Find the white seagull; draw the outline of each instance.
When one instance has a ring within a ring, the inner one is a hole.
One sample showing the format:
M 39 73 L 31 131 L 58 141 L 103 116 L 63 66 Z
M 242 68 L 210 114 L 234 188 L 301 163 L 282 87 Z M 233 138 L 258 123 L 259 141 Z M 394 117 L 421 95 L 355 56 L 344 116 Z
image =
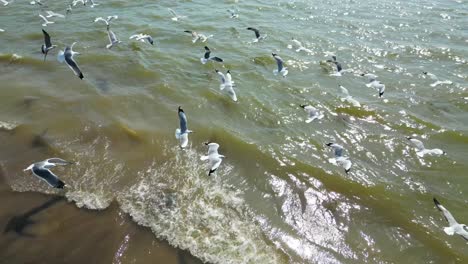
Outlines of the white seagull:
M 220 83 L 220 90 L 222 90 L 226 89 L 226 90 L 233 101 L 237 102 L 237 97 L 235 92 L 233 88 L 235 85 L 234 86 L 234 81 L 232 81 L 232 77 L 229 69 L 225 75 L 220 71 L 216 69 L 216 73 L 220 76 L 221 85 Z
M 75 6 L 79 3 L 83 3 L 81 4 L 86 5 L 87 0 L 86 1 L 84 0 L 73 0 L 72 3 L 73 6 Z
M 435 81 L 434 83 L 430 84 L 431 87 L 435 87 L 442 84 L 448 84 L 448 85 L 452 84 L 452 81 L 448 80 L 442 81 L 440 81 L 436 75 L 428 72 L 426 71 L 424 71 L 423 74 L 428 77 Z
M 109 28 L 111 20 L 118 19 L 118 16 L 116 15 L 110 15 L 112 16 L 108 16 L 107 19 L 102 18 L 104 17 L 99 17 L 95 18 L 94 22 L 103 21 Z
M 264 39 L 268 36 L 266 34 L 262 36 L 260 34 L 259 30 L 255 28 L 251 27 L 248 27 L 247 30 L 250 30 L 254 32 L 255 33 L 255 37 L 256 37 L 252 42 L 254 43 Z
M 432 155 L 436 155 L 438 156 L 444 154 L 446 153 L 443 150 L 435 148 L 436 149 L 426 149 L 423 143 L 419 140 L 412 137 L 407 137 L 407 138 L 412 144 L 416 149 L 416 154 L 420 157 L 425 157 L 423 156 L 427 154 Z
M 223 62 L 223 60 L 221 58 L 217 57 L 210 57 L 211 51 L 206 45 L 204 48 L 205 49 L 205 53 L 203 58 L 200 58 L 200 60 L 202 64 L 206 64 L 209 60 L 211 60 L 219 62 Z
M 207 35 L 196 33 L 198 32 L 187 30 L 183 31 L 190 34 L 191 34 L 192 38 L 192 43 L 196 43 L 199 39 L 202 42 L 206 42 L 208 38 L 214 37 L 212 36 L 214 35 L 205 36 Z
M 181 107 L 179 105 L 178 109 L 178 113 L 180 125 L 180 128 L 175 129 L 175 135 L 176 139 L 179 139 L 181 148 L 185 148 L 188 144 L 188 134 L 194 132 L 187 128 L 187 119 L 185 113 Z
M 46 11 L 47 15 L 46 14 L 46 18 L 57 17 L 64 18 L 65 16 L 61 14 L 53 12 L 54 11 Z
M 297 47 L 296 52 L 305 51 L 308 53 L 312 53 L 312 50 L 305 48 L 302 43 L 293 37 L 291 40 Z M 288 48 L 291 47 L 293 46 L 288 46 Z
M 105 48 L 110 49 L 116 45 L 120 43 L 121 43 L 121 41 L 117 39 L 116 35 L 108 28 L 107 29 L 109 41 L 110 43 L 105 46 L 107 47 Z
M 209 160 L 209 171 L 208 176 L 210 176 L 217 170 L 221 163 L 223 158 L 225 158 L 225 156 L 218 153 L 219 144 L 211 142 L 211 143 L 208 142 L 204 144 L 208 146 L 208 155 L 204 156 L 200 158 L 202 161 Z
M 308 119 L 304 122 L 309 123 L 317 119 L 321 119 L 324 117 L 323 113 L 322 113 L 316 108 L 310 105 L 300 105 L 300 107 L 304 109 L 307 113 L 308 115 Z
M 444 227 L 444 232 L 448 235 L 452 235 L 456 234 L 461 236 L 466 240 L 468 241 L 468 229 L 467 225 L 463 224 L 459 224 L 448 210 L 443 206 L 442 206 L 436 198 L 432 198 L 436 206 L 442 213 L 447 221 L 449 225 L 448 227 Z
M 64 182 L 59 179 L 55 174 L 50 171 L 50 169 L 58 165 L 64 165 L 73 164 L 73 162 L 69 162 L 59 158 L 51 158 L 43 161 L 34 163 L 24 170 L 25 171 L 31 170 L 34 175 L 40 179 L 45 181 L 50 186 L 55 188 L 62 189 L 66 186 Z
M 331 162 L 341 166 L 345 169 L 345 173 L 348 174 L 349 170 L 350 171 L 352 164 L 348 157 L 344 156 L 343 157 L 343 152 L 344 148 L 340 145 L 335 143 L 327 143 L 326 145 L 332 148 L 334 152 L 335 158 L 328 160 Z
M 341 85 L 339 85 L 340 91 L 345 96 L 341 98 L 341 101 L 345 101 L 349 103 L 355 107 L 361 107 L 361 104 L 355 99 L 351 96 L 346 88 Z
M 140 33 L 138 34 L 133 35 L 128 39 L 135 39 L 136 41 L 145 42 L 145 40 L 149 42 L 152 46 L 154 42 L 154 41 L 152 37 L 149 35 Z
M 39 18 L 40 17 L 44 20 L 44 24 L 43 22 L 42 26 L 47 26 L 48 24 L 52 24 L 56 22 L 52 21 L 48 21 L 46 17 L 45 17 L 41 14 L 39 14 Z
M 76 76 L 77 75 L 81 80 L 84 77 L 80 69 L 74 59 L 73 60 L 74 55 L 80 55 L 80 53 L 72 51 L 73 46 L 78 42 L 74 42 L 71 46 L 66 46 L 64 50 L 65 51 L 60 51 L 57 58 L 60 63 L 66 62 L 70 69 L 72 69 Z
M 170 18 L 172 19 L 170 20 L 177 21 L 180 19 L 186 18 L 186 16 L 181 16 L 176 14 L 175 11 L 170 8 L 167 9 L 171 12 L 172 15 L 173 13 L 174 17 Z
M 95 4 L 94 0 L 90 0 L 91 4 L 91 6 L 89 7 L 94 8 L 96 6 L 101 5 L 96 3 Z
M 283 67 L 284 62 L 283 62 L 282 58 L 277 55 L 278 54 L 272 53 L 272 55 L 276 61 L 277 65 L 277 69 L 273 70 L 274 75 L 276 75 L 280 72 L 283 77 L 287 77 L 286 76 L 288 73 L 287 67 Z
M 377 90 L 379 94 L 379 97 L 382 97 L 385 91 L 385 85 L 376 79 L 378 77 L 377 75 L 366 73 L 368 74 L 361 74 L 361 76 L 364 76 L 368 78 L 369 81 L 370 82 L 365 85 L 368 87 L 373 88 Z
M 44 37 L 44 43 L 41 47 L 41 51 L 44 55 L 44 62 L 46 59 L 46 55 L 47 57 L 48 52 L 56 47 L 56 45 L 52 45 L 51 42 L 49 34 L 44 30 L 42 28 L 42 30 Z
M 4 6 L 6 6 L 11 2 L 9 2 L 5 0 L 0 0 L 0 2 L 2 2 Z
M 228 9 L 227 12 L 229 12 L 230 16 L 230 18 L 238 18 L 239 17 L 238 13 L 235 12 L 235 11 Z

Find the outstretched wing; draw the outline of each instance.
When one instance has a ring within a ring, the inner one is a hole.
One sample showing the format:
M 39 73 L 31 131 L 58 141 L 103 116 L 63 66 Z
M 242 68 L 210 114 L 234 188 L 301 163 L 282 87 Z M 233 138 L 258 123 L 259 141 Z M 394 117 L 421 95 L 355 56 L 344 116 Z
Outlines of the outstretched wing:
M 246 29 L 249 30 L 254 31 L 256 38 L 258 39 L 260 36 L 259 30 L 255 28 L 249 27 Z
M 448 221 L 450 227 L 451 226 L 459 224 L 457 222 L 452 215 L 445 207 L 440 204 L 436 198 L 433 198 L 433 200 L 436 206 L 443 214 L 446 220 Z
M 52 46 L 50 38 L 50 36 L 43 28 L 42 30 L 44 37 L 45 44 L 47 48 L 51 47 Z
M 33 167 L 32 170 L 33 174 L 42 180 L 43 180 L 48 183 L 51 187 L 58 188 L 62 188 L 64 187 L 64 183 L 54 174 L 49 170 L 35 167 Z
M 72 57 L 71 52 L 66 52 L 65 55 L 65 60 L 67 64 L 81 80 L 84 77 L 80 69 L 77 64 Z
M 205 48 L 205 52 L 204 57 L 205 59 L 209 59 L 210 57 L 211 50 L 210 52 L 210 50 L 207 46 L 203 47 Z
M 215 70 L 218 75 L 220 76 L 221 82 L 223 84 L 227 83 L 226 82 L 226 79 L 224 74 L 218 70 Z
M 182 108 L 179 105 L 178 112 L 180 124 L 181 134 L 183 134 L 187 132 L 187 119 L 185 114 Z

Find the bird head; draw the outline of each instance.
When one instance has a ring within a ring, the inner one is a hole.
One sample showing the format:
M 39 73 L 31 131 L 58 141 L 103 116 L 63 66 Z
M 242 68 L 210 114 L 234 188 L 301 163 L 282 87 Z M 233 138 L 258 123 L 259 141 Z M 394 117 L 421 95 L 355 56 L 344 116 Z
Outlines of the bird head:
M 228 71 L 226 72 L 230 74 L 231 73 L 230 70 L 226 70 Z
M 348 174 L 351 169 L 352 168 L 345 170 L 345 173 Z
M 423 71 L 423 74 L 427 75 L 429 73 L 427 71 Z
M 272 53 L 273 58 L 274 57 L 278 55 L 276 53 Z
M 31 164 L 30 166 L 23 170 L 23 171 L 27 171 L 32 169 L 34 165 L 35 164 Z
M 410 140 L 414 138 L 410 136 L 409 136 L 405 138 L 408 140 Z
M 203 143 L 205 144 L 203 145 L 208 145 L 213 142 L 208 141 Z
M 327 146 L 330 146 L 334 143 L 326 143 Z
M 215 72 L 218 73 L 220 71 L 217 69 L 215 69 Z
M 304 108 L 308 105 L 303 104 L 298 105 L 302 108 Z
M 182 106 L 178 106 L 178 112 L 184 112 L 182 108 L 180 107 Z
M 206 46 L 203 48 L 207 51 L 211 50 Z
M 365 76 L 365 73 L 361 73 L 360 76 Z

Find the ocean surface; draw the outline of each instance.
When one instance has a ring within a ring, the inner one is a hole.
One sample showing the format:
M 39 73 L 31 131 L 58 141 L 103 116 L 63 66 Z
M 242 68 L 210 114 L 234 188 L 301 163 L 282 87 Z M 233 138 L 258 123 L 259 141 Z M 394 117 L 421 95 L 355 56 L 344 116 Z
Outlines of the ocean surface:
M 69 1 L 45 1 L 43 6 L 18 0 L 0 7 L 0 77 L 0 153 L 3 179 L 0 190 L 3 201 L 0 223 L 1 262 L 8 256 L 8 263 L 32 263 L 14 256 L 61 250 L 60 256 L 71 256 L 67 263 L 80 263 L 84 258 L 96 263 L 154 263 L 161 259 L 142 250 L 125 250 L 156 241 L 171 255 L 177 247 L 204 262 L 215 263 L 468 263 L 467 242 L 458 236 L 447 236 L 442 229 L 447 223 L 432 201 L 435 196 L 461 223 L 468 223 L 468 2 L 444 0 L 372 1 L 368 0 L 284 1 L 251 0 L 239 1 L 99 1 L 96 7 L 76 5 L 66 18 L 49 18 L 56 23 L 43 27 L 39 16 L 49 10 L 64 14 Z M 53 169 L 70 188 L 58 192 L 23 170 L 30 164 L 51 157 L 61 157 L 77 164 Z M 7 224 L 11 218 L 39 205 L 39 200 L 47 203 L 35 217 L 48 220 L 35 223 L 25 229 L 36 231 L 33 237 L 11 231 Z M 208 150 L 203 143 L 208 141 L 220 143 L 219 152 L 226 156 L 215 175 L 208 177 L 208 165 L 199 159 Z M 66 65 L 57 61 L 58 51 L 74 42 L 77 61 L 85 77 L 80 81 Z M 177 106 L 184 108 L 191 131 L 189 148 L 181 150 L 173 133 L 179 125 Z M 332 162 L 333 152 L 326 145 L 329 141 L 341 144 L 353 165 L 349 174 Z M 219 78 L 214 70 L 231 71 L 239 101 L 234 103 L 219 87 Z M 408 135 L 420 139 L 426 147 L 443 149 L 447 155 L 419 157 L 407 139 Z M 109 50 L 105 23 L 93 21 L 98 16 L 119 15 L 110 26 L 122 43 Z M 146 240 L 133 240 L 131 235 L 113 235 L 112 226 L 122 222 L 140 232 Z M 383 97 L 369 87 L 363 73 L 374 73 L 387 86 Z M 324 118 L 306 124 L 307 115 L 299 104 L 311 104 L 324 114 Z M 272 51 L 282 57 L 290 73 L 284 78 L 272 74 L 276 66 Z M 50 51 L 45 62 L 41 53 L 44 28 L 58 47 Z M 334 53 L 346 72 L 342 77 L 331 76 L 330 53 Z M 225 62 L 199 63 L 206 45 Z M 144 32 L 153 36 L 155 45 L 129 40 L 130 35 Z M 205 42 L 192 42 L 185 29 L 213 36 Z M 362 106 L 356 107 L 345 101 L 338 85 L 343 85 Z M 255 44 L 253 32 L 246 27 L 257 27 L 265 38 Z M 443 84 L 437 85 L 423 71 L 434 73 Z M 308 51 L 298 51 L 291 38 L 301 42 Z M 174 21 L 168 7 L 184 17 Z M 84 234 L 94 238 L 76 246 Z M 232 19 L 226 9 L 235 10 L 240 16 Z M 61 233 L 59 241 L 47 232 Z M 100 250 L 79 250 L 86 245 Z

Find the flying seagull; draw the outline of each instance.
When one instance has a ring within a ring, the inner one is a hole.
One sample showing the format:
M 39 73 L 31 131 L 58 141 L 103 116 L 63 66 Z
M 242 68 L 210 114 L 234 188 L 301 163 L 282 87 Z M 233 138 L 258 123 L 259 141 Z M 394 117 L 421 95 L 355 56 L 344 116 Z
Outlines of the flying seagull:
M 48 21 L 46 17 L 45 17 L 41 14 L 39 14 L 39 18 L 40 17 L 44 20 L 44 24 L 43 22 L 42 26 L 47 26 L 48 24 L 52 24 L 56 22 L 52 21 Z
M 216 73 L 220 76 L 221 85 L 220 83 L 220 90 L 222 90 L 226 89 L 226 90 L 233 101 L 237 102 L 237 97 L 235 92 L 233 88 L 235 85 L 234 86 L 234 81 L 232 81 L 232 77 L 229 69 L 225 75 L 220 71 L 216 69 Z
M 37 4 L 42 6 L 43 5 L 40 0 L 34 0 L 29 3 L 32 5 L 33 5 Z
M 83 79 L 83 75 L 77 64 L 73 58 L 74 55 L 80 55 L 80 53 L 72 51 L 73 46 L 78 42 L 74 42 L 71 46 L 66 46 L 64 50 L 65 51 L 60 51 L 57 58 L 60 63 L 66 62 L 66 63 L 80 79 Z
M 443 206 L 442 206 L 436 198 L 432 198 L 435 204 L 439 211 L 441 211 L 447 221 L 449 225 L 448 227 L 444 227 L 444 232 L 448 235 L 452 235 L 456 234 L 461 236 L 466 240 L 468 241 L 468 229 L 467 225 L 463 224 L 459 224 L 448 210 Z
M 208 155 L 204 156 L 200 158 L 202 161 L 209 160 L 209 171 L 208 176 L 210 176 L 217 170 L 220 165 L 222 161 L 222 158 L 225 158 L 225 156 L 218 153 L 219 144 L 211 142 L 212 143 L 208 142 L 204 144 L 208 146 Z
M 50 169 L 58 165 L 66 165 L 74 163 L 58 158 L 50 158 L 43 161 L 34 163 L 24 170 L 25 171 L 31 170 L 35 176 L 44 181 L 52 187 L 62 189 L 65 187 L 65 183 L 58 178 L 55 174 L 50 171 Z
M 342 166 L 345 170 L 346 174 L 350 171 L 352 164 L 348 157 L 344 156 L 343 157 L 343 152 L 344 148 L 340 145 L 335 143 L 327 143 L 326 145 L 332 148 L 334 152 L 335 158 L 331 159 L 329 159 L 330 162 L 335 163 L 338 165 Z
M 102 18 L 104 17 L 99 17 L 95 18 L 94 22 L 96 22 L 100 21 L 104 22 L 107 26 L 109 29 L 110 23 L 111 21 L 115 19 L 118 19 L 118 16 L 116 15 L 110 15 L 112 16 L 108 16 L 107 19 Z
M 237 13 L 234 11 L 229 9 L 226 11 L 230 14 L 230 18 L 238 18 L 239 17 L 238 13 Z
M 149 35 L 140 33 L 138 34 L 133 35 L 128 39 L 134 39 L 138 41 L 145 42 L 145 40 L 149 42 L 152 46 L 154 42 L 154 41 L 152 37 Z
M 247 30 L 250 30 L 254 32 L 255 33 L 255 37 L 256 37 L 253 41 L 253 42 L 257 42 L 266 38 L 268 36 L 266 35 L 261 36 L 259 30 L 255 28 L 251 27 L 248 27 Z
M 284 62 L 283 62 L 282 58 L 277 55 L 278 54 L 272 53 L 272 55 L 276 61 L 277 65 L 277 70 L 276 68 L 273 72 L 276 76 L 279 73 L 281 73 L 284 78 L 288 73 L 287 67 L 283 67 Z
M 180 128 L 175 129 L 175 135 L 176 139 L 179 139 L 181 148 L 185 148 L 188 144 L 188 134 L 194 132 L 187 128 L 187 119 L 184 111 L 179 105 L 178 109 L 178 113 L 180 125 Z
M 96 3 L 95 4 L 94 0 L 90 0 L 91 4 L 91 6 L 89 7 L 94 8 L 96 6 L 101 5 Z
M 423 156 L 427 154 L 431 155 L 435 155 L 440 156 L 438 155 L 446 154 L 443 150 L 435 148 L 436 149 L 426 149 L 423 143 L 419 140 L 412 137 L 407 137 L 407 138 L 410 142 L 416 149 L 416 154 L 420 157 L 425 157 Z
M 46 14 L 46 18 L 57 17 L 64 18 L 65 16 L 61 14 L 53 12 L 54 11 L 46 11 L 47 15 Z
M 217 57 L 210 57 L 211 50 L 206 46 L 204 47 L 205 51 L 204 58 L 200 58 L 200 60 L 202 64 L 206 64 L 209 60 L 211 60 L 219 62 L 223 62 L 223 60 L 221 58 Z
M 368 87 L 376 89 L 378 91 L 379 97 L 382 97 L 385 91 L 385 85 L 376 79 L 378 77 L 377 75 L 366 73 L 368 74 L 361 74 L 361 76 L 363 76 L 367 77 L 369 81 L 370 82 L 365 85 Z
M 42 30 L 44 37 L 44 43 L 46 43 L 41 46 L 41 50 L 44 55 L 44 62 L 46 59 L 46 55 L 47 57 L 48 52 L 56 47 L 56 45 L 52 45 L 51 42 L 49 34 L 44 30 L 42 28 Z
M 448 85 L 452 84 L 452 81 L 448 80 L 442 81 L 440 81 L 436 75 L 428 72 L 426 71 L 424 71 L 423 74 L 428 77 L 435 81 L 434 83 L 430 84 L 431 87 L 435 87 L 442 84 L 448 84 Z
M 68 15 L 72 13 L 72 6 L 70 5 L 69 4 L 66 10 L 66 15 Z
M 186 18 L 186 16 L 181 16 L 175 13 L 175 11 L 170 8 L 167 9 L 171 12 L 172 15 L 173 13 L 174 17 L 171 18 L 171 20 L 176 21 L 180 20 L 178 19 Z
M 296 52 L 305 51 L 308 53 L 312 53 L 312 50 L 305 48 L 302 43 L 293 37 L 291 40 L 297 47 Z
M 332 60 L 327 60 L 327 62 L 329 62 L 333 63 L 336 67 L 336 72 L 329 75 L 332 76 L 336 76 L 340 77 L 343 74 L 347 72 L 352 72 L 352 69 L 343 69 L 341 63 L 337 61 L 337 59 L 335 55 L 332 55 Z
M 213 37 L 213 35 L 205 36 L 204 34 L 200 34 L 194 31 L 186 30 L 184 32 L 191 34 L 192 38 L 192 43 L 196 43 L 199 39 L 202 42 L 206 42 L 207 39 Z
M 75 6 L 79 3 L 81 2 L 85 7 L 87 0 L 86 1 L 84 0 L 73 0 L 72 3 L 73 6 Z
M 355 107 L 361 107 L 360 103 L 350 95 L 347 89 L 341 85 L 339 85 L 340 91 L 345 96 L 341 98 L 341 101 L 345 101 L 349 103 Z
M 300 105 L 300 107 L 304 109 L 308 114 L 308 119 L 304 122 L 309 123 L 317 119 L 321 119 L 325 116 L 319 110 L 314 107 L 310 105 Z
M 4 6 L 6 6 L 11 2 L 9 2 L 5 0 L 0 0 L 0 2 L 2 2 Z
M 114 34 L 112 30 L 109 29 L 109 26 L 107 29 L 109 41 L 110 43 L 106 45 L 107 50 L 108 49 L 110 49 L 114 46 L 120 43 L 121 43 L 121 41 L 117 39 L 116 35 Z

